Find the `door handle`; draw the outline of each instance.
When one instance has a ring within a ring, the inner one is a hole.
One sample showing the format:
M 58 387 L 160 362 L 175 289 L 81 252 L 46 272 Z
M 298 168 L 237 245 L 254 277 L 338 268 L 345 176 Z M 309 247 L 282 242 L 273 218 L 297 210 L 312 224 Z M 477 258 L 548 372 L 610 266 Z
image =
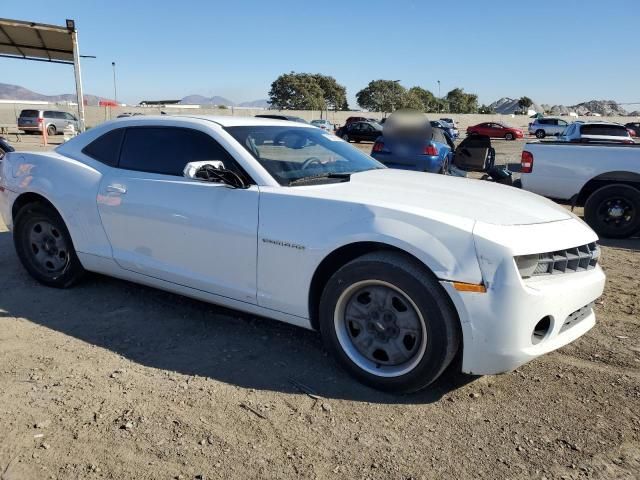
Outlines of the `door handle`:
M 111 184 L 106 187 L 106 191 L 110 193 L 125 194 L 126 194 L 127 190 L 126 189 L 123 185 L 117 184 Z

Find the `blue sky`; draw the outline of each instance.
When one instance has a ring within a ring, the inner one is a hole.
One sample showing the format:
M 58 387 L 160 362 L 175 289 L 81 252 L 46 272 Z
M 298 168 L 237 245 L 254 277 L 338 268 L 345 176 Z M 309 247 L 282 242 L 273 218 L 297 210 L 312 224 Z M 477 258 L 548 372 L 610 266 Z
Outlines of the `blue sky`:
M 82 61 L 85 92 L 107 97 L 113 97 L 111 61 L 117 62 L 118 99 L 131 103 L 142 99 L 179 98 L 188 94 L 222 95 L 236 102 L 266 98 L 271 82 L 283 72 L 318 72 L 331 75 L 347 87 L 350 103 L 355 106 L 354 94 L 371 80 L 380 78 L 398 80 L 406 87 L 418 85 L 437 93 L 437 80 L 441 81 L 442 94 L 457 86 L 478 94 L 481 103 L 489 103 L 503 96 L 519 97 L 525 94 L 540 103 L 575 103 L 592 99 L 611 99 L 621 102 L 640 102 L 640 56 L 639 51 L 640 11 L 636 1 L 567 0 L 555 2 L 490 1 L 346 0 L 305 1 L 301 0 L 232 0 L 78 1 L 2 0 L 1 17 L 64 25 L 65 18 L 75 18 L 78 29 L 81 53 L 98 57 Z M 72 67 L 0 58 L 0 82 L 23 86 L 44 94 L 70 93 L 74 89 Z

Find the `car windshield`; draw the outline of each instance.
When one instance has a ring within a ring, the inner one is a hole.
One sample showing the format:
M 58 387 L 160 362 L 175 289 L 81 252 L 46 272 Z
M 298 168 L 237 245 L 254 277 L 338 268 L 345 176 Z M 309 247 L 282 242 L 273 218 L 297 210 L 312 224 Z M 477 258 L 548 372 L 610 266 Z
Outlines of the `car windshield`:
M 334 182 L 339 175 L 343 180 L 347 174 L 375 169 L 386 168 L 382 164 L 335 136 L 315 128 L 276 126 L 240 126 L 225 128 L 281 185 L 302 184 L 304 179 Z

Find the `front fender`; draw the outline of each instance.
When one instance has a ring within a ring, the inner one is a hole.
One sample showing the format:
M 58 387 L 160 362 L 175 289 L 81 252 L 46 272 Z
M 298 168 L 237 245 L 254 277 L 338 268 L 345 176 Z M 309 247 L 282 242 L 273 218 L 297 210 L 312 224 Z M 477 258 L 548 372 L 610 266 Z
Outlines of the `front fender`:
M 480 283 L 482 277 L 476 257 L 472 233 L 473 221 L 453 218 L 450 222 L 439 219 L 432 219 L 411 213 L 362 205 L 327 202 L 320 207 L 316 202 L 300 197 L 291 200 L 279 198 L 273 202 L 268 194 L 261 198 L 258 240 L 258 302 L 262 306 L 309 319 L 308 297 L 313 277 L 321 262 L 340 247 L 361 242 L 374 242 L 388 245 L 404 251 L 418 259 L 440 279 L 474 283 Z M 323 211 L 323 215 L 313 215 L 314 211 Z

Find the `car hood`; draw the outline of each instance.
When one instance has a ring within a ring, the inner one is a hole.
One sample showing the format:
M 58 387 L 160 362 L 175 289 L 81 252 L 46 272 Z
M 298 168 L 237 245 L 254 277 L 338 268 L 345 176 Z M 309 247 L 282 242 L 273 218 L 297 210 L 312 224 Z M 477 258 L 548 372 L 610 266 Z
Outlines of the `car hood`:
M 565 220 L 574 217 L 569 211 L 549 200 L 537 195 L 517 188 L 479 180 L 433 174 L 392 169 L 378 169 L 351 175 L 350 181 L 318 186 L 292 187 L 300 190 L 300 194 L 321 197 L 398 210 L 433 217 L 452 216 L 486 223 L 504 225 L 524 225 Z

